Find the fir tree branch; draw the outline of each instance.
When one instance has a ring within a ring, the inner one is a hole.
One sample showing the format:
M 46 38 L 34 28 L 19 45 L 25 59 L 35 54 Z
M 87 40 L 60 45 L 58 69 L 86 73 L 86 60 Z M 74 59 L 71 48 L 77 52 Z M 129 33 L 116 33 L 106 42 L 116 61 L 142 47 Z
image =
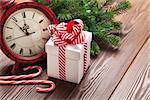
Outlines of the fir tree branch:
M 93 37 L 94 37 L 92 42 L 91 55 L 94 56 L 98 54 L 100 50 L 99 45 L 100 47 L 100 42 L 103 42 L 103 44 L 113 47 L 116 47 L 119 43 L 121 39 L 120 37 L 114 34 L 110 34 L 115 30 L 121 30 L 121 23 L 119 22 L 114 21 L 114 17 L 119 14 L 120 14 L 120 12 L 124 11 L 130 8 L 131 6 L 130 2 L 128 1 L 123 1 L 117 4 L 113 4 L 112 0 L 106 0 L 106 2 L 102 2 L 102 4 L 98 4 L 97 0 L 51 0 L 51 2 L 45 2 L 42 0 L 36 0 L 36 1 L 48 6 L 56 13 L 60 22 L 66 22 L 72 19 L 80 18 L 81 19 L 84 21 L 84 30 L 89 31 L 90 31 L 93 33 Z M 99 2 L 101 2 L 100 0 Z

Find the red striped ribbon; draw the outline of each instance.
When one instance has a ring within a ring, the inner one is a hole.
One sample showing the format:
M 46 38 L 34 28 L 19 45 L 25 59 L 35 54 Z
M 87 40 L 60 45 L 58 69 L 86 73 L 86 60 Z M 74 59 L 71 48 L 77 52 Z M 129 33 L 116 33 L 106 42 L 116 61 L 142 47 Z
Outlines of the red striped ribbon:
M 87 67 L 86 69 L 87 63 L 87 43 L 85 41 L 85 36 L 83 32 L 82 33 L 83 28 L 83 24 L 82 20 L 78 19 L 74 19 L 76 20 L 72 20 L 68 23 L 61 23 L 57 25 L 49 25 L 47 29 L 48 29 L 49 32 L 52 37 L 52 39 L 55 45 L 57 45 L 59 48 L 58 60 L 59 62 L 59 78 L 63 80 L 66 80 L 65 63 L 66 65 L 65 60 L 66 60 L 65 55 L 65 49 L 67 44 L 72 44 L 74 45 L 79 44 L 83 44 L 84 46 L 84 72 L 85 74 Z

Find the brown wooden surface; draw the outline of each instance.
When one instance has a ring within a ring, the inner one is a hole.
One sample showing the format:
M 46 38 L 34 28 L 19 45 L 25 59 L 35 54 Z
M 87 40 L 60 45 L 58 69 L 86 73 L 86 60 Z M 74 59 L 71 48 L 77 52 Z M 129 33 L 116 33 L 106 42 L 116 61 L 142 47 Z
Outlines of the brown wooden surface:
M 123 22 L 124 32 L 127 33 L 128 33 L 124 38 L 122 41 L 119 52 L 113 53 L 106 51 L 100 56 L 100 58 L 95 65 L 90 67 L 89 71 L 84 79 L 80 85 L 75 88 L 69 97 L 70 98 L 83 99 L 85 100 L 90 99 L 107 100 L 113 92 L 116 87 L 133 61 L 145 42 L 146 42 L 149 36 L 149 30 L 148 26 L 149 18 L 148 20 L 149 11 L 148 6 L 149 8 L 149 1 L 145 0 L 130 0 L 132 4 L 132 8 L 126 13 L 121 16 L 120 16 L 117 18 Z
M 149 39 L 137 56 L 130 67 L 130 68 L 125 75 L 115 91 L 111 97 L 111 99 L 109 100 L 150 100 L 150 39 Z
M 143 95 L 149 99 L 149 79 L 148 81 L 149 76 L 147 76 L 149 66 L 147 66 L 148 62 L 150 58 L 145 59 L 145 55 L 149 57 L 150 46 L 150 42 L 147 41 L 150 35 L 150 23 L 149 25 L 150 19 L 150 0 L 129 0 L 132 4 L 132 8 L 128 11 L 120 16 L 117 17 L 117 20 L 123 21 L 123 33 L 127 35 L 123 39 L 120 47 L 118 52 L 113 52 L 109 50 L 103 50 L 96 60 L 94 60 L 87 73 L 80 84 L 78 85 L 54 79 L 48 79 L 53 80 L 56 84 L 56 88 L 53 92 L 49 93 L 38 93 L 35 89 L 38 85 L 18 85 L 20 86 L 15 85 L 11 86 L 7 85 L 0 85 L 0 100 L 43 100 L 74 99 L 79 100 L 77 99 L 90 100 L 88 99 L 97 100 L 105 100 L 109 99 L 116 100 L 116 99 L 120 100 L 125 99 L 123 100 L 128 100 L 133 97 L 138 99 L 142 97 Z M 0 67 L 0 73 L 3 74 L 8 72 L 9 67 Z M 41 76 L 35 79 L 47 79 L 46 70 Z M 1 59 L 7 58 L 4 55 L 0 57 L 0 61 L 2 61 Z M 6 64 L 1 62 L 1 66 Z M 127 90 L 122 91 L 122 88 Z M 131 80 L 129 79 L 133 80 L 129 83 L 127 83 Z M 115 0 L 120 1 L 122 0 Z M 5 60 L 8 61 L 10 60 Z

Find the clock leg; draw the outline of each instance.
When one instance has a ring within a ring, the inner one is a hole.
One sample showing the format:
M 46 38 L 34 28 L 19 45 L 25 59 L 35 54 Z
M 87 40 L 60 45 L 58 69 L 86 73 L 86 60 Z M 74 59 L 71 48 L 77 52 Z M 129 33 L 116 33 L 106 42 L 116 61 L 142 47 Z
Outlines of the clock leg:
M 12 68 L 11 73 L 14 74 L 18 71 L 19 65 L 19 63 L 15 63 Z

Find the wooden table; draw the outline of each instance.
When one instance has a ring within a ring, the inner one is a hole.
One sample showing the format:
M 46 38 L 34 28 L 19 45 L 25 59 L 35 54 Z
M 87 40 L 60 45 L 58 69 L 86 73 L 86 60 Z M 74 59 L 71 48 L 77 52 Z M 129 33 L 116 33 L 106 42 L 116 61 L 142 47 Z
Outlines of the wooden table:
M 129 0 L 132 4 L 132 8 L 130 10 L 119 16 L 118 15 L 116 19 L 123 22 L 123 33 L 126 34 L 123 38 L 121 45 L 118 52 L 113 52 L 109 50 L 103 50 L 100 54 L 97 59 L 94 60 L 87 73 L 80 84 L 78 85 L 71 83 L 60 81 L 61 80 L 52 79 L 56 84 L 56 88 L 53 92 L 49 93 L 37 93 L 35 89 L 38 85 L 15 85 L 11 86 L 7 85 L 0 85 L 0 100 L 38 100 L 56 100 L 71 99 L 96 100 L 109 100 L 107 99 L 114 100 L 150 100 L 150 37 L 149 39 L 150 33 L 150 0 Z M 1 53 L 1 57 L 0 59 L 1 63 L 0 72 L 2 74 L 6 73 L 9 67 L 3 67 L 2 64 L 9 63 L 13 63 Z M 35 79 L 47 79 L 45 72 L 41 76 Z M 4 61 L 6 62 L 2 62 L 3 59 L 8 59 Z

